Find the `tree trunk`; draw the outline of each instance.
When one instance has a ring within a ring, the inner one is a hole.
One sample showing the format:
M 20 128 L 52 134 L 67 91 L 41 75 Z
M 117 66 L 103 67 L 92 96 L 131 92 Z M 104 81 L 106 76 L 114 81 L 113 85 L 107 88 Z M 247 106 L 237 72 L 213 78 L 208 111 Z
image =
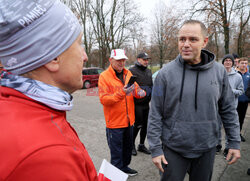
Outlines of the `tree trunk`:
M 215 31 L 215 37 L 216 51 L 216 61 L 218 61 L 219 53 L 218 39 L 218 36 L 216 30 Z
M 229 41 L 230 43 L 229 34 L 230 29 L 229 31 L 229 26 L 227 22 L 228 21 L 225 21 L 224 26 L 224 42 L 225 46 L 224 44 L 225 52 L 225 54 L 229 54 Z
M 101 64 L 103 69 L 105 69 L 106 57 L 107 51 L 106 53 L 106 48 L 103 48 L 102 51 L 101 55 L 102 53 L 102 64 Z
M 164 54 L 163 56 L 164 52 L 163 54 L 163 48 L 164 47 L 160 46 L 160 53 L 159 51 L 160 55 L 159 54 L 160 61 L 159 59 L 160 63 L 160 68 L 162 68 L 163 64 L 163 60 Z
M 244 56 L 243 55 L 243 52 L 242 47 L 243 49 L 242 44 L 242 30 L 240 30 L 238 37 L 237 48 L 237 52 L 240 57 Z

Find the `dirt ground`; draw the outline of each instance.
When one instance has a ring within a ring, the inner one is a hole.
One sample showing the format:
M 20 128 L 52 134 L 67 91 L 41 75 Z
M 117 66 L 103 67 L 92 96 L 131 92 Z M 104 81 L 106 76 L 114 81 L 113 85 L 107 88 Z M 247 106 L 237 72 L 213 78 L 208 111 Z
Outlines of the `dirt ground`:
M 97 171 L 99 170 L 101 163 L 104 158 L 109 161 L 110 159 L 109 149 L 106 141 L 105 122 L 102 105 L 100 103 L 98 95 L 98 88 L 92 88 L 90 89 L 85 89 L 77 91 L 73 94 L 74 100 L 74 107 L 72 111 L 68 112 L 67 116 L 68 120 L 77 132 L 81 140 L 86 147 L 92 159 Z M 214 167 L 214 171 L 212 181 L 250 181 L 250 177 L 246 173 L 248 168 L 250 168 L 250 125 L 249 121 L 250 117 L 250 109 L 248 109 L 248 114 L 244 124 L 243 130 L 243 134 L 247 141 L 241 144 L 241 152 L 242 158 L 236 164 L 229 166 L 226 163 L 223 157 L 222 153 L 216 155 Z M 138 175 L 134 177 L 130 177 L 127 181 L 155 181 L 160 180 L 159 173 L 157 169 L 153 164 L 151 160 L 151 156 L 138 152 L 138 155 L 132 157 L 132 161 L 130 167 L 138 171 Z M 188 174 L 184 180 L 187 181 L 188 179 Z

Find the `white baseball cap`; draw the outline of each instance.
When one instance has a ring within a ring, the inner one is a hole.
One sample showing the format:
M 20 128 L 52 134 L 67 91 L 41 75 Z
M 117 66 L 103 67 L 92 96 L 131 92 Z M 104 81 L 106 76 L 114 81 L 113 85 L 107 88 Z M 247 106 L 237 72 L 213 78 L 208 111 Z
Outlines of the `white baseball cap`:
M 125 54 L 125 50 L 121 49 L 113 49 L 111 52 L 110 58 L 114 58 L 116 60 L 126 59 L 127 61 L 128 58 Z

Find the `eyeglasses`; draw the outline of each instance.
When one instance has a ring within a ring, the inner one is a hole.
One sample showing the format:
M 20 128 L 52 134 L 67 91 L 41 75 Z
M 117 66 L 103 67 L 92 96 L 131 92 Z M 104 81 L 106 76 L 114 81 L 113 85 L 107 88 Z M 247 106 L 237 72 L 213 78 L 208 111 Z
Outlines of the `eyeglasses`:
M 149 59 L 143 59 L 143 61 L 149 61 Z

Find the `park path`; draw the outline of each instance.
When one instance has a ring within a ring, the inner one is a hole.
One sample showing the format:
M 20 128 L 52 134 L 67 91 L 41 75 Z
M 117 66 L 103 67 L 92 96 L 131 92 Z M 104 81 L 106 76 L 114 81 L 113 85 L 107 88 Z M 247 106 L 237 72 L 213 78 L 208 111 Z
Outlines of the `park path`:
M 68 120 L 75 129 L 84 145 L 85 145 L 92 159 L 97 171 L 99 170 L 101 163 L 104 158 L 109 161 L 110 159 L 109 151 L 106 139 L 105 122 L 102 105 L 100 103 L 98 95 L 98 88 L 87 89 L 89 90 L 84 89 L 76 91 L 73 95 L 74 99 L 74 106 L 72 111 L 68 112 L 67 116 Z M 247 141 L 241 144 L 241 151 L 242 157 L 239 162 L 229 167 L 223 157 L 222 153 L 216 155 L 214 167 L 214 171 L 212 181 L 250 181 L 250 176 L 246 175 L 247 168 L 250 168 L 250 109 L 248 109 L 248 114 L 244 124 L 243 134 Z M 130 166 L 138 171 L 138 175 L 134 177 L 129 178 L 128 181 L 156 181 L 160 180 L 159 172 L 153 164 L 151 160 L 151 156 L 138 152 L 138 156 L 133 156 Z M 186 176 L 185 181 L 188 181 L 188 176 Z

